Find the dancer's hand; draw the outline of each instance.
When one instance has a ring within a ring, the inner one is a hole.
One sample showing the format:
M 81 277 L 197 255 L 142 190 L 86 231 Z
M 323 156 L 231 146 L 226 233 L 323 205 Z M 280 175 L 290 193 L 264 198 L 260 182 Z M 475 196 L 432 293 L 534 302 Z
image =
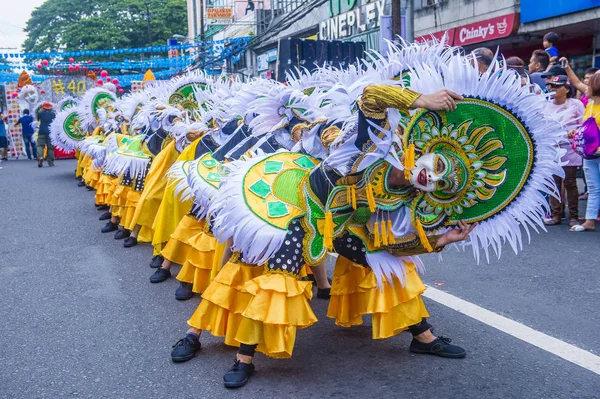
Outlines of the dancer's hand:
M 456 101 L 464 99 L 462 96 L 448 89 L 443 89 L 431 94 L 422 94 L 413 104 L 413 108 L 423 108 L 434 111 L 452 111 L 456 109 Z
M 467 239 L 469 235 L 472 231 L 479 223 L 474 223 L 470 225 L 462 220 L 458 222 L 458 227 L 450 230 L 441 236 L 438 240 L 436 247 L 442 247 L 452 243 L 463 241 Z

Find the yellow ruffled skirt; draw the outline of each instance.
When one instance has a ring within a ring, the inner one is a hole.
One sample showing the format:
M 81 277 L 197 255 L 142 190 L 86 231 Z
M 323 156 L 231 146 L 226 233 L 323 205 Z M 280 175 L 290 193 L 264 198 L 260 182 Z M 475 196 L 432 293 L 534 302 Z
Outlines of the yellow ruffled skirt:
M 82 176 L 83 174 L 83 162 L 82 162 L 84 157 L 82 156 L 80 151 L 78 150 L 80 149 L 76 149 L 75 153 L 75 157 L 77 160 L 76 168 L 75 171 L 75 175 L 77 178 Z
M 372 339 L 383 339 L 396 335 L 429 316 L 421 297 L 426 288 L 418 275 L 415 264 L 405 263 L 406 274 L 403 287 L 398 278 L 394 277 L 393 284 L 386 283 L 379 289 L 374 273 L 370 270 L 339 256 L 337 260 L 332 281 L 331 296 L 328 309 L 327 316 L 336 320 L 336 325 L 347 327 L 363 324 L 362 315 L 368 314 L 372 315 Z
M 223 267 L 206 289 L 202 296 L 202 301 L 188 322 L 191 327 L 210 332 L 215 336 L 225 337 L 224 344 L 232 346 L 239 346 L 236 336 L 243 318 L 242 314 L 246 309 L 253 296 L 246 288 L 246 283 L 260 276 L 263 271 L 263 267 L 251 266 L 236 260 L 235 254 Z
M 266 272 L 270 274 L 264 274 L 249 281 L 245 285 L 245 289 L 252 296 L 242 315 L 243 317 L 235 337 L 238 342 L 250 345 L 258 345 L 257 350 L 271 357 L 278 358 L 288 358 L 292 356 L 297 330 L 308 327 L 318 321 L 308 302 L 312 297 L 312 283 L 308 281 L 299 281 L 296 276 L 278 273 L 272 273 Z
M 98 182 L 96 190 L 95 197 L 96 204 L 105 205 L 110 205 L 112 195 L 115 187 L 115 182 L 119 179 L 102 174 Z
M 132 219 L 141 194 L 142 193 L 133 189 L 128 190 L 124 207 L 121 218 L 120 225 L 126 228 L 129 226 Z
M 191 247 L 188 243 L 189 240 L 204 229 L 206 221 L 199 221 L 193 216 L 185 215 L 181 220 L 172 234 L 171 237 L 161 252 L 161 255 L 166 259 L 174 263 L 183 265 L 185 262 L 189 251 Z
M 111 213 L 113 217 L 118 217 L 123 218 L 126 210 L 127 196 L 130 190 L 132 190 L 130 186 L 125 186 L 121 184 L 117 184 L 112 196 L 111 205 L 112 208 Z
M 136 225 L 140 225 L 141 229 L 137 238 L 139 242 L 152 242 L 153 232 L 152 227 L 160 206 L 167 184 L 166 174 L 179 155 L 175 147 L 175 142 L 171 141 L 153 160 L 145 181 L 144 189 L 140 196 L 139 200 L 129 224 L 126 228 L 130 230 L 134 229 Z
M 178 281 L 192 284 L 192 291 L 195 293 L 203 293 L 211 282 L 219 272 L 221 268 L 222 260 L 227 244 L 225 243 L 219 243 L 217 239 L 208 232 L 202 231 L 188 240 L 190 248 L 180 271 L 177 276 Z

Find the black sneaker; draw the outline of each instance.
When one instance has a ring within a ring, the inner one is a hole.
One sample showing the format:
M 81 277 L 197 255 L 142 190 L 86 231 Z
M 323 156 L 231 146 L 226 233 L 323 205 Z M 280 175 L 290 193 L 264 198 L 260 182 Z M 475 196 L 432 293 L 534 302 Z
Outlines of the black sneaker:
M 192 298 L 193 297 L 193 293 L 192 288 L 194 286 L 190 283 L 181 282 L 175 293 L 175 298 L 178 300 L 187 300 Z
M 413 338 L 409 348 L 410 352 L 421 354 L 429 354 L 449 358 L 464 358 L 466 355 L 466 351 L 462 348 L 456 345 L 451 344 L 452 340 L 449 338 L 440 336 L 430 343 L 425 344 Z
M 110 212 L 108 211 L 104 213 L 99 217 L 100 222 L 101 221 L 107 220 L 111 219 L 112 216 Z
M 201 345 L 198 339 L 193 339 L 186 335 L 187 336 L 181 339 L 172 347 L 171 358 L 173 362 L 184 362 L 189 360 L 193 358 L 198 351 L 201 350 Z
M 94 188 L 88 185 L 86 185 L 86 187 L 89 191 L 93 191 L 94 189 Z
M 123 245 L 125 248 L 129 248 L 137 245 L 138 243 L 137 239 L 136 237 L 128 236 L 130 237 L 126 238 L 123 244 Z
M 109 206 L 104 204 L 100 205 L 99 205 L 95 208 L 100 211 L 103 210 L 108 210 L 109 208 Z
M 317 291 L 317 298 L 329 300 L 330 298 L 330 292 L 331 288 L 318 288 Z
M 157 255 L 153 257 L 150 263 L 150 267 L 153 268 L 159 268 L 162 264 L 164 260 L 164 257 L 160 255 Z
M 159 283 L 163 282 L 168 279 L 171 275 L 170 270 L 162 268 L 158 268 L 155 272 L 150 278 L 150 282 L 153 283 Z
M 256 367 L 252 364 L 243 363 L 236 359 L 231 369 L 227 371 L 223 377 L 224 385 L 227 388 L 238 388 L 244 386 L 248 381 L 250 377 L 253 373 Z
M 125 229 L 121 229 L 115 233 L 115 234 L 114 238 L 117 240 L 123 239 L 129 237 L 130 233 L 130 231 Z
M 102 233 L 107 233 L 118 230 L 118 224 L 114 223 L 113 224 L 110 220 L 101 230 Z
M 86 186 L 86 183 L 84 181 L 80 181 L 77 185 L 78 187 L 82 187 Z

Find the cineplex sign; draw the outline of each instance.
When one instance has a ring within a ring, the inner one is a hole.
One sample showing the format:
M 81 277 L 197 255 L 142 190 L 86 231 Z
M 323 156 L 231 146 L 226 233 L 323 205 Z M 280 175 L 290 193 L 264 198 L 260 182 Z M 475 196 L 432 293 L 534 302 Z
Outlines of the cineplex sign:
M 320 23 L 319 28 L 319 38 L 322 40 L 336 40 L 345 38 L 368 31 L 379 28 L 380 20 L 380 16 L 384 15 L 384 8 L 386 4 L 386 0 L 368 1 L 358 7 L 358 0 L 329 0 L 330 14 L 331 18 Z M 349 10 L 342 13 L 341 10 Z
M 428 42 L 434 39 L 441 40 L 445 37 L 445 41 L 448 45 L 461 46 L 498 39 L 510 36 L 518 30 L 519 24 L 519 15 L 515 13 L 481 21 L 474 23 L 422 36 L 415 38 L 416 42 Z

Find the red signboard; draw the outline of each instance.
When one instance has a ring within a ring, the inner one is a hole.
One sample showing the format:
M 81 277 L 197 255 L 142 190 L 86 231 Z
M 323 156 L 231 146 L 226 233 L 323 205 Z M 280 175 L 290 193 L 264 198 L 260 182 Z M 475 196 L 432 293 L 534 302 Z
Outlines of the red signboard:
M 446 41 L 447 45 L 462 46 L 482 42 L 493 40 L 510 36 L 517 31 L 519 24 L 519 17 L 517 13 L 513 13 L 498 17 L 477 22 L 459 27 L 454 28 L 444 31 L 437 32 L 415 38 L 415 41 L 423 43 L 431 41 L 433 37 L 439 41 L 447 34 Z
M 433 43 L 434 41 L 441 42 L 443 38 L 446 45 L 452 45 L 454 37 L 454 33 L 455 29 L 453 28 L 446 31 L 435 32 L 431 34 L 420 36 L 415 38 L 415 41 L 419 43 Z
M 507 37 L 514 33 L 518 27 L 518 14 L 513 13 L 506 15 L 482 21 L 466 25 L 455 29 L 454 40 L 453 45 L 457 46 L 461 46 Z

